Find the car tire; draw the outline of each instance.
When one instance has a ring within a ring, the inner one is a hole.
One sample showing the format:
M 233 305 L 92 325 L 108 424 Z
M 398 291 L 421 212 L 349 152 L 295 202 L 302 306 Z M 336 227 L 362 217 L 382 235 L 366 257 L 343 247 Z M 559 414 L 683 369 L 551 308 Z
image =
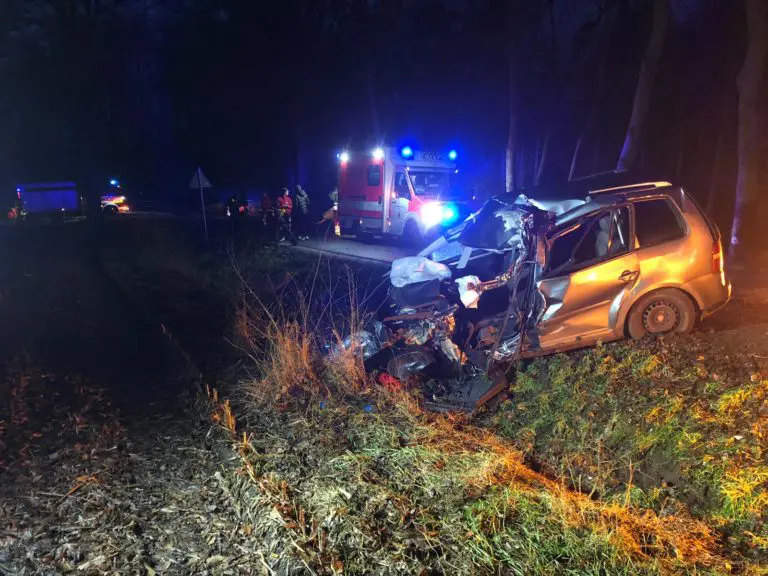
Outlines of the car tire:
M 649 334 L 658 335 L 672 333 L 686 333 L 691 331 L 695 325 L 696 315 L 696 308 L 690 297 L 682 291 L 675 289 L 660 289 L 645 295 L 636 302 L 629 313 L 626 324 L 627 335 L 633 339 L 639 339 Z
M 106 206 L 103 210 L 103 214 L 108 217 L 112 217 L 117 215 L 118 211 L 116 207 L 114 206 Z
M 419 247 L 423 246 L 423 238 L 418 225 L 414 220 L 409 220 L 404 227 L 403 239 L 405 244 L 412 247 Z

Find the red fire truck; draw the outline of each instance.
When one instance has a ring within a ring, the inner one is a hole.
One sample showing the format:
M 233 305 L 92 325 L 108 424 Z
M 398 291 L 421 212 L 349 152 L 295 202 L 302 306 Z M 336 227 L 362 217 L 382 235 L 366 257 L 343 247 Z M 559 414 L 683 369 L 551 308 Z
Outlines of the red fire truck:
M 337 155 L 339 162 L 338 217 L 342 233 L 351 233 L 363 240 L 375 235 L 401 237 L 409 243 L 418 243 L 442 227 L 455 224 L 464 213 L 464 203 L 457 193 L 455 182 L 457 153 L 453 150 L 442 152 L 419 151 L 407 146 L 398 149 L 391 147 L 378 147 L 370 151 L 342 152 Z

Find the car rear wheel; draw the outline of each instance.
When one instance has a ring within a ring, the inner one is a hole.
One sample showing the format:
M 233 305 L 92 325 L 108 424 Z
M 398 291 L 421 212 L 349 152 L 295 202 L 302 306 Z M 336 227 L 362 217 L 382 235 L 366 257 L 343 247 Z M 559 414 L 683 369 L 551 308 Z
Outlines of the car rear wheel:
M 691 331 L 695 323 L 696 309 L 691 299 L 683 292 L 673 289 L 660 289 L 644 296 L 635 304 L 630 312 L 627 322 L 627 332 L 631 338 L 638 339 L 650 334 L 655 335 L 671 333 L 686 333 Z

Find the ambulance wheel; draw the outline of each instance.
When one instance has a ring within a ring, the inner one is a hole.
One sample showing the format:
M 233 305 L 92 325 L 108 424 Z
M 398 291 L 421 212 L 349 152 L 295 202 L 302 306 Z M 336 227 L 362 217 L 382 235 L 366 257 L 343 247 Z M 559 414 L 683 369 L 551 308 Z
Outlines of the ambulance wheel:
M 403 238 L 404 241 L 407 245 L 415 247 L 421 247 L 423 244 L 423 238 L 418 224 L 415 221 L 411 220 L 405 223 Z

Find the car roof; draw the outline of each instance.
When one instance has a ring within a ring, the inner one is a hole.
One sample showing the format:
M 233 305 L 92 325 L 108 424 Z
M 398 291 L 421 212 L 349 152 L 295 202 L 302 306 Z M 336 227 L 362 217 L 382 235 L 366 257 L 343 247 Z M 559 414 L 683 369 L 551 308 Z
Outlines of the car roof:
M 679 186 L 668 180 L 646 178 L 636 175 L 610 173 L 605 175 L 601 175 L 552 186 L 534 188 L 523 192 L 534 201 L 549 202 L 556 197 L 561 203 L 568 199 L 579 200 L 583 203 L 557 214 L 555 218 L 555 223 L 558 227 L 595 212 L 618 202 L 646 196 L 651 193 L 669 194 L 677 190 L 681 190 Z
M 678 184 L 675 179 L 658 172 L 651 173 L 635 171 L 621 173 L 609 172 L 563 182 L 554 182 L 537 186 L 528 187 L 519 191 L 532 198 L 569 198 L 584 197 L 591 192 L 595 191 L 613 189 L 626 189 L 654 183 L 668 182 L 671 186 Z

